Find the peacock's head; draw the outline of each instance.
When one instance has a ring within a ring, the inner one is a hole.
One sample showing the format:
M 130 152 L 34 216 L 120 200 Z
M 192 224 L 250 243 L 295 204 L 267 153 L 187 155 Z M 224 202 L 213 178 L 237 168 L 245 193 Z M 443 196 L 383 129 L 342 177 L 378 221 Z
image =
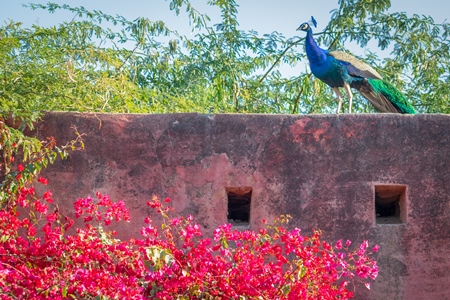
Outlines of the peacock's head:
M 311 30 L 311 25 L 314 25 L 312 26 L 317 27 L 317 21 L 313 18 L 315 17 L 311 16 L 311 20 L 307 22 L 301 24 L 297 29 L 298 32 L 299 30 L 307 32 Z

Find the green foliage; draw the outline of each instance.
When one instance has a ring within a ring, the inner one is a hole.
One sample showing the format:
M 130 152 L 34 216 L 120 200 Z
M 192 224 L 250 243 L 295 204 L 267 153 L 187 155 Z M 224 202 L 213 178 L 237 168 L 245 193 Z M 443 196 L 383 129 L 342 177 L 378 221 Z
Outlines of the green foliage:
M 33 182 L 33 180 L 40 172 L 44 168 L 49 164 L 53 164 L 58 157 L 65 159 L 68 155 L 68 151 L 83 150 L 84 144 L 82 139 L 83 135 L 79 133 L 75 127 L 73 127 L 76 138 L 68 142 L 62 146 L 57 146 L 56 140 L 52 137 L 48 137 L 46 141 L 40 141 L 35 138 L 24 135 L 22 131 L 5 125 L 0 119 L 0 178 L 2 178 L 0 185 L 0 207 L 8 206 L 11 201 L 16 201 L 18 190 Z M 14 163 L 16 159 L 20 160 L 18 164 Z
M 186 11 L 191 28 L 197 32 L 193 39 L 168 28 L 162 21 L 140 18 L 130 21 L 120 16 L 111 16 L 99 11 L 50 3 L 46 5 L 30 4 L 30 9 L 43 9 L 53 13 L 62 10 L 71 11 L 77 18 L 52 27 L 33 26 L 25 29 L 20 23 L 9 22 L 0 28 L 0 113 L 5 116 L 22 119 L 30 126 L 43 110 L 103 112 L 157 113 L 186 112 L 215 113 L 228 112 L 255 113 L 323 113 L 335 111 L 336 102 L 330 89 L 310 75 L 307 69 L 298 68 L 298 76 L 284 77 L 277 68 L 282 64 L 293 66 L 305 59 L 302 37 L 289 39 L 276 32 L 262 35 L 254 31 L 239 30 L 237 2 L 233 0 L 209 0 L 207 4 L 217 7 L 221 13 L 221 22 L 211 26 L 209 17 L 195 9 L 188 0 L 171 0 L 168 7 L 177 14 Z M 347 42 L 353 41 L 364 48 L 370 41 L 376 41 L 381 49 L 388 49 L 392 53 L 386 58 L 380 59 L 376 53 L 369 53 L 366 61 L 373 65 L 386 79 L 402 91 L 419 112 L 449 112 L 449 40 L 450 28 L 448 24 L 435 24 L 431 17 L 414 15 L 410 18 L 404 13 L 387 13 L 391 1 L 339 0 L 337 9 L 332 12 L 330 21 L 324 31 L 315 35 L 322 47 L 343 48 Z M 360 98 L 355 107 L 356 112 L 371 112 L 375 110 L 364 100 Z
M 449 76 L 450 56 L 449 52 L 450 42 L 450 27 L 448 23 L 436 24 L 431 17 L 415 15 L 409 17 L 403 12 L 389 14 L 385 12 L 390 6 L 390 0 L 375 1 L 339 0 L 340 8 L 332 12 L 332 19 L 324 32 L 326 42 L 336 39 L 339 46 L 343 46 L 346 41 L 354 41 L 363 48 L 371 41 L 377 41 L 379 48 L 383 50 L 391 49 L 389 57 L 380 60 L 375 54 L 368 61 L 377 68 L 385 79 L 401 89 L 406 96 L 420 113 L 450 113 L 450 100 L 449 96 L 450 86 Z

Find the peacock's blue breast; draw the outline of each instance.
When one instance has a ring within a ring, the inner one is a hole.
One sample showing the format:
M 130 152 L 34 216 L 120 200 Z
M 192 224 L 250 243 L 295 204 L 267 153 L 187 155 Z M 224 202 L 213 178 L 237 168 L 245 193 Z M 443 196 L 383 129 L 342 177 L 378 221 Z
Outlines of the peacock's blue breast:
M 310 67 L 312 72 L 315 77 L 321 80 L 331 87 L 343 87 L 345 81 L 349 82 L 351 80 L 349 75 L 345 67 L 344 63 L 337 60 L 332 57 L 328 56 L 326 60 L 320 63 L 315 63 L 310 61 Z

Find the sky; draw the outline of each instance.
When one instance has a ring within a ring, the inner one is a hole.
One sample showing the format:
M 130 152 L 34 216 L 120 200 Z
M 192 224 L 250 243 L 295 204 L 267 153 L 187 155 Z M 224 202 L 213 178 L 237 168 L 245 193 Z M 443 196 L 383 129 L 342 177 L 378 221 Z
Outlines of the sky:
M 270 33 L 276 31 L 283 34 L 287 38 L 302 36 L 302 32 L 295 31 L 299 24 L 309 20 L 312 15 L 319 22 L 316 31 L 321 31 L 327 24 L 331 16 L 330 11 L 338 7 L 338 0 L 235 0 L 239 4 L 238 13 L 238 21 L 242 30 L 255 30 L 261 34 Z M 89 10 L 100 10 L 107 14 L 113 15 L 120 14 L 129 20 L 133 20 L 139 17 L 146 17 L 153 21 L 160 20 L 164 21 L 169 28 L 187 36 L 196 34 L 191 32 L 186 13 L 176 17 L 175 12 L 169 10 L 169 1 L 161 0 L 55 0 L 51 2 L 73 6 L 83 6 Z M 0 21 L 2 25 L 9 19 L 14 21 L 21 22 L 26 26 L 36 23 L 42 26 L 55 25 L 63 21 L 70 21 L 74 15 L 64 11 L 58 11 L 54 14 L 50 14 L 43 10 L 32 11 L 21 4 L 31 2 L 35 3 L 46 4 L 49 0 L 37 0 L 26 2 L 22 0 L 2 0 L 0 15 Z M 410 15 L 414 14 L 431 16 L 438 23 L 450 21 L 450 0 L 391 0 L 392 6 L 389 12 L 406 12 Z M 201 12 L 209 15 L 212 19 L 211 24 L 219 23 L 219 9 L 206 5 L 207 0 L 190 0 L 191 4 Z M 354 54 L 361 55 L 365 52 L 361 49 L 354 49 L 355 45 L 350 44 L 345 46 Z M 369 44 L 371 48 L 377 44 Z M 373 53 L 377 50 L 370 48 Z M 328 45 L 322 45 L 325 49 Z
M 312 14 L 318 22 L 317 30 L 321 30 L 328 23 L 330 16 L 330 11 L 338 7 L 338 0 L 237 0 L 239 7 L 238 20 L 242 30 L 248 30 L 252 29 L 262 33 L 281 32 L 286 38 L 298 35 L 296 29 L 299 24 L 309 20 Z M 153 20 L 163 20 L 172 28 L 184 33 L 190 33 L 188 20 L 185 15 L 177 17 L 174 12 L 169 10 L 169 1 L 160 0 L 55 0 L 53 2 L 60 4 L 68 4 L 72 6 L 83 6 L 90 10 L 101 10 L 105 13 L 113 15 L 119 14 L 131 20 L 140 17 L 147 17 Z M 42 26 L 49 25 L 72 19 L 72 14 L 59 12 L 52 15 L 42 10 L 35 11 L 22 7 L 22 4 L 31 2 L 44 4 L 50 1 L 36 0 L 27 2 L 22 0 L 3 0 L 0 12 L 0 19 L 2 23 L 9 19 L 22 22 L 27 26 L 37 22 Z M 446 19 L 450 20 L 450 1 L 442 0 L 392 0 L 391 12 L 405 11 L 409 14 L 430 15 L 439 23 Z M 213 17 L 218 17 L 218 10 L 205 5 L 206 0 L 190 0 L 193 6 Z

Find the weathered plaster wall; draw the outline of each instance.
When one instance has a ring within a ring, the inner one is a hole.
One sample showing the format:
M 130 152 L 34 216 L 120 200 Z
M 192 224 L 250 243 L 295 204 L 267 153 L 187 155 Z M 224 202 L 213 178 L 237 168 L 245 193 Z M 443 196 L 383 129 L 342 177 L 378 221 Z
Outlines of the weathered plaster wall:
M 207 231 L 227 221 L 227 187 L 252 187 L 250 228 L 257 229 L 263 218 L 272 220 L 281 214 L 289 213 L 294 217 L 291 226 L 300 227 L 306 233 L 312 228 L 321 228 L 327 240 L 350 239 L 356 243 L 366 239 L 381 246 L 378 256 L 380 274 L 370 291 L 359 288 L 357 299 L 450 299 L 450 115 L 420 115 L 412 116 L 388 114 L 332 115 L 291 116 L 287 115 L 209 115 L 187 114 L 157 115 L 125 115 L 50 113 L 38 127 L 39 136 L 55 136 L 61 143 L 73 137 L 70 125 L 76 125 L 79 131 L 85 133 L 86 151 L 73 153 L 67 161 L 59 162 L 45 171 L 56 200 L 64 211 L 70 212 L 73 200 L 99 191 L 110 195 L 113 199 L 126 201 L 134 221 L 124 228 L 130 236 L 138 236 L 144 216 L 150 213 L 144 204 L 153 194 L 172 199 L 177 211 L 182 214 L 193 214 Z M 404 224 L 376 225 L 374 185 L 406 185 L 403 212 Z

